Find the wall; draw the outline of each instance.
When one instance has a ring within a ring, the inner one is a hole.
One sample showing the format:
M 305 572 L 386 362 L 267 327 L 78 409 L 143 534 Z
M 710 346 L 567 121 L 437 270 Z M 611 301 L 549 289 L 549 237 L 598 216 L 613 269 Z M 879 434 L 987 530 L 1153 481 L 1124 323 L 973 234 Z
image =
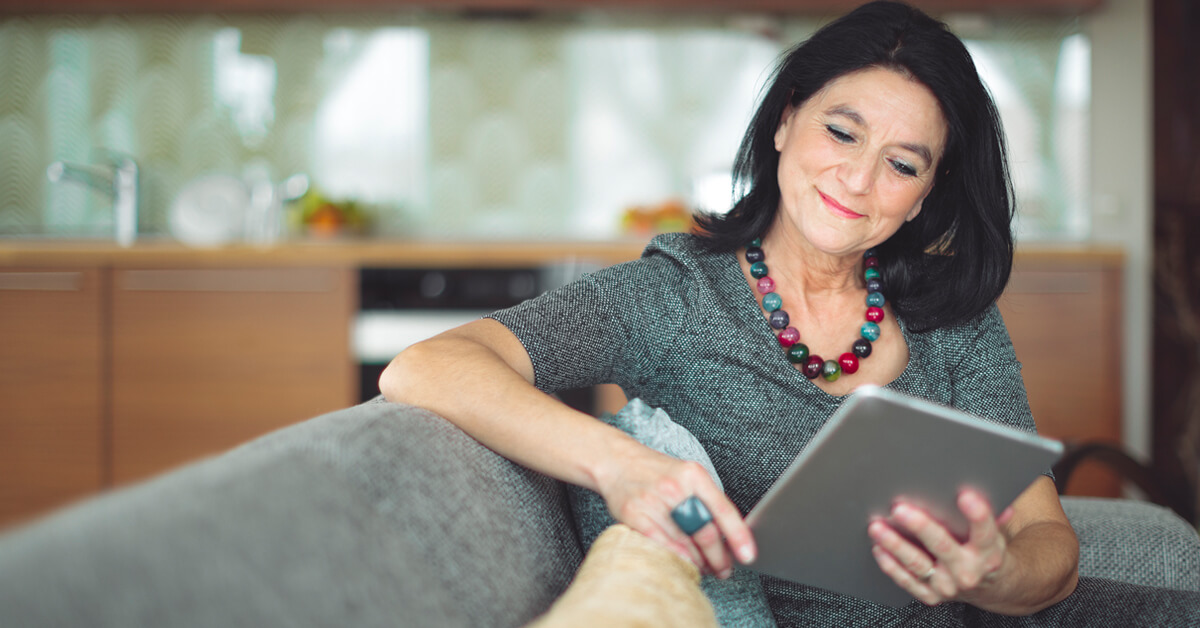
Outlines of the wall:
M 1125 251 L 1123 347 L 1120 364 L 1124 386 L 1124 445 L 1143 462 L 1150 458 L 1151 412 L 1150 408 L 1151 250 L 1151 151 L 1152 141 L 1151 80 L 1152 72 L 1150 0 L 1112 0 L 1085 18 L 1085 27 L 1093 41 L 1092 80 L 1093 103 L 1091 129 L 1091 191 L 1094 202 L 1094 231 L 1096 240 L 1120 245 Z
M 327 195 L 366 204 L 382 234 L 446 238 L 609 238 L 619 236 L 623 210 L 677 198 L 694 207 L 726 209 L 730 201 L 728 170 L 761 82 L 779 51 L 810 34 L 822 17 L 601 11 L 507 17 L 400 11 L 384 13 L 0 16 L 0 83 L 8 87 L 0 100 L 0 146 L 8 147 L 0 173 L 0 234 L 106 235 L 109 200 L 78 185 L 49 185 L 44 172 L 51 161 L 95 162 L 98 146 L 132 154 L 142 163 L 141 229 L 152 234 L 168 232 L 170 207 L 185 184 L 208 173 L 276 179 L 306 170 Z M 1087 241 L 1091 236 L 1085 177 L 1087 86 L 1061 98 L 1063 68 L 1086 65 L 1086 54 L 1064 54 L 1080 23 L 1069 17 L 946 14 L 951 26 L 968 41 L 1005 117 L 1020 212 L 1016 230 L 1023 241 Z

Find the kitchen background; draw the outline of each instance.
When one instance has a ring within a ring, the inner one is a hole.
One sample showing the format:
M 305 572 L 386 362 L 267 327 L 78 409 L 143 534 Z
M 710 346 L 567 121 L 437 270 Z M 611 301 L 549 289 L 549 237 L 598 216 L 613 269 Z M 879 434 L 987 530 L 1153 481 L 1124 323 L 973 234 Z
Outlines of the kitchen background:
M 323 199 L 354 215 L 341 221 L 376 235 L 431 238 L 607 239 L 626 235 L 639 217 L 683 207 L 722 210 L 731 204 L 729 168 L 760 87 L 777 55 L 828 19 L 822 16 L 598 11 L 500 14 L 404 10 L 381 13 L 237 15 L 53 15 L 0 17 L 0 235 L 110 236 L 113 220 L 110 197 L 83 185 L 49 182 L 45 171 L 51 162 L 100 163 L 111 152 L 133 156 L 140 167 L 139 232 L 170 234 L 172 205 L 186 184 L 213 173 L 233 175 L 252 187 L 303 172 L 314 183 L 310 198 L 291 208 L 290 234 L 303 234 L 299 213 L 309 218 Z M 1091 237 L 1087 134 L 1090 106 L 1090 42 L 1078 16 L 1056 14 L 1002 15 L 952 14 L 944 16 L 967 41 L 1001 109 L 1009 137 L 1020 211 L 1017 230 L 1025 241 L 1081 241 Z
M 376 269 L 390 301 L 403 289 L 430 309 L 445 308 L 457 285 L 500 289 L 506 299 L 535 290 L 590 265 L 633 258 L 654 230 L 681 228 L 689 209 L 722 209 L 730 204 L 729 166 L 759 86 L 776 55 L 823 23 L 841 0 L 747 0 L 765 11 L 744 11 L 745 2 L 712 1 L 712 10 L 660 0 L 634 11 L 618 2 L 546 2 L 553 10 L 502 12 L 461 9 L 496 2 L 354 0 L 355 11 L 325 0 L 106 1 L 0 0 L 0 432 L 0 524 L 225 448 L 273 428 L 354 402 L 364 359 L 348 338 L 362 328 Z M 1200 268 L 1188 244 L 1200 236 L 1199 142 L 1200 10 L 1189 0 L 924 0 L 967 41 L 1000 107 L 1009 139 L 1019 206 L 1017 268 L 1002 302 L 1039 422 L 1056 434 L 1113 441 L 1166 477 L 1182 513 L 1194 520 L 1200 501 Z M 139 167 L 138 240 L 128 248 L 113 243 L 115 215 L 101 164 L 131 156 Z M 61 162 L 93 186 L 50 180 Z M 422 313 L 407 302 L 386 305 L 407 316 Z M 273 201 L 308 191 L 279 208 Z

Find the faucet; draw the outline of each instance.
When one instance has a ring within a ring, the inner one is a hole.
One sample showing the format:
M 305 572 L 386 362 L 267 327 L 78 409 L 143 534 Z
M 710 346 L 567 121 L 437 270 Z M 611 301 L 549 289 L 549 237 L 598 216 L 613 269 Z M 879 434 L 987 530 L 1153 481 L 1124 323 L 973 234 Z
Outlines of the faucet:
M 70 181 L 77 182 L 106 193 L 112 198 L 114 218 L 114 234 L 116 242 L 122 247 L 130 247 L 137 237 L 139 172 L 137 164 L 131 157 L 110 153 L 108 165 L 75 164 L 63 161 L 56 161 L 47 168 L 47 177 L 51 182 Z

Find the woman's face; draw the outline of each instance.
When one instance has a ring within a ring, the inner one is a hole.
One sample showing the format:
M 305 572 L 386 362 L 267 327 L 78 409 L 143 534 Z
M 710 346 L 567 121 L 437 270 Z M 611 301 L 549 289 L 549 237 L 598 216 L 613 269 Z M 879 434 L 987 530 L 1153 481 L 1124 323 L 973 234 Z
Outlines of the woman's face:
M 947 126 L 935 96 L 922 84 L 890 70 L 873 67 L 837 77 L 800 106 L 787 108 L 773 140 L 780 155 L 778 174 L 782 200 L 775 227 L 793 230 L 817 250 L 833 255 L 857 254 L 888 239 L 906 221 L 916 217 L 933 185 L 934 175 L 945 145 Z

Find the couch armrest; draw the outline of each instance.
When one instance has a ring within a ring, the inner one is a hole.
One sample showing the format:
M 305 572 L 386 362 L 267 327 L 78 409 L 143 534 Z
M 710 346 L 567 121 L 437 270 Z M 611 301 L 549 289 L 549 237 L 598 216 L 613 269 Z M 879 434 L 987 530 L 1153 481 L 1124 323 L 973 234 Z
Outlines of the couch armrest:
M 1080 545 L 1080 575 L 1182 590 L 1200 591 L 1200 534 L 1183 519 L 1169 509 L 1146 502 L 1129 499 L 1062 497 L 1062 505 L 1078 536 Z
M 397 622 L 439 626 L 521 626 L 546 609 L 567 585 L 582 557 L 560 484 L 499 457 L 441 418 L 418 408 L 382 402 L 370 402 L 279 430 L 226 453 L 81 504 L 0 538 L 0 626 L 396 626 Z

